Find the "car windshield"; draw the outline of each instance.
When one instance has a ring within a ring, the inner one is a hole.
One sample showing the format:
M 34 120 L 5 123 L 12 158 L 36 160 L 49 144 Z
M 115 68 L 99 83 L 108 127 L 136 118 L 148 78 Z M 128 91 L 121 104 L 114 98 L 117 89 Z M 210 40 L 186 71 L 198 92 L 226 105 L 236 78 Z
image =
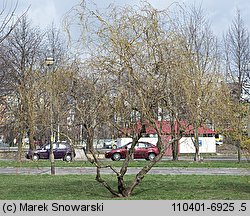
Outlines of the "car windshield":
M 65 144 L 57 143 L 53 143 L 53 149 L 59 149 L 57 148 L 62 149 L 66 148 L 66 145 Z M 50 144 L 46 144 L 44 145 L 40 148 L 38 149 L 42 149 L 49 150 L 50 148 Z
M 140 142 L 136 144 L 135 149 L 138 148 L 149 148 L 153 146 L 149 143 Z M 132 144 L 133 143 L 129 143 L 120 147 L 121 148 L 125 148 L 130 149 Z
M 46 144 L 48 145 L 45 145 L 41 148 L 48 150 L 50 149 L 50 144 Z M 54 143 L 53 145 L 53 149 L 55 149 L 56 148 L 56 144 Z

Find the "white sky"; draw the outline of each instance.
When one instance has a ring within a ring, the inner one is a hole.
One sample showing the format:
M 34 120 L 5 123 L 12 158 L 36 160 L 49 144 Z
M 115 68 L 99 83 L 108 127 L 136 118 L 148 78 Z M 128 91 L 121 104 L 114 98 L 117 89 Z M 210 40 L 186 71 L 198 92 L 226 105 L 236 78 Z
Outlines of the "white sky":
M 207 15 L 211 23 L 211 27 L 216 35 L 221 36 L 223 32 L 227 31 L 227 30 L 233 19 L 235 15 L 236 9 L 240 9 L 246 27 L 250 30 L 250 1 L 248 0 L 148 0 L 153 6 L 159 9 L 163 9 L 168 7 L 172 2 L 177 2 L 189 4 L 194 3 L 198 5 L 202 4 L 203 9 L 207 12 Z M 30 18 L 35 26 L 39 26 L 43 28 L 50 26 L 53 21 L 57 26 L 60 26 L 63 17 L 73 6 L 77 4 L 81 0 L 19 0 L 18 7 L 18 13 L 24 12 L 29 6 L 31 6 L 28 13 L 29 18 Z M 95 2 L 98 8 L 105 8 L 111 3 L 119 5 L 130 4 L 134 5 L 141 0 L 92 0 L 92 2 Z M 0 0 L 0 2 L 6 1 L 11 2 L 15 2 L 15 0 Z M 2 6 L 0 3 L 0 10 Z

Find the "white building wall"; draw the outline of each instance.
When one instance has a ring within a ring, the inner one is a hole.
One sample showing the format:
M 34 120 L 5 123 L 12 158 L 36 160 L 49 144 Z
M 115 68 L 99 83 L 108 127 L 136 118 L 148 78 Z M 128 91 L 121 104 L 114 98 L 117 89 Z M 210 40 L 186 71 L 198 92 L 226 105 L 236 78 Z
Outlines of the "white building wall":
M 200 149 L 200 153 L 216 153 L 216 146 L 215 137 L 199 137 Z M 195 153 L 195 148 L 191 137 L 182 137 L 179 142 L 180 142 L 180 153 Z M 144 137 L 139 139 L 139 141 L 143 141 L 151 143 L 156 145 L 157 143 L 158 138 L 152 137 Z M 122 146 L 130 142 L 132 142 L 132 138 L 120 138 L 117 140 L 118 146 L 118 147 Z
M 215 137 L 199 137 L 200 151 L 200 153 L 216 153 L 216 148 Z M 195 148 L 192 139 L 194 138 L 188 137 L 182 137 L 180 140 L 180 153 L 195 153 Z

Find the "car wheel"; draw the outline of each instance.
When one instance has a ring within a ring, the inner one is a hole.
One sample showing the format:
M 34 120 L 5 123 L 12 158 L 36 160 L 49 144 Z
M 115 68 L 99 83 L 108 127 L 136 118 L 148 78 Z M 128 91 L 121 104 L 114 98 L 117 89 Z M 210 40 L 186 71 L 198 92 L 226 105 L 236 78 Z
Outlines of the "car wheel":
M 114 153 L 112 156 L 112 160 L 117 161 L 119 161 L 121 159 L 121 155 L 118 153 Z
M 71 154 L 67 154 L 66 156 L 65 154 L 64 160 L 68 162 L 72 161 L 72 157 Z
M 38 161 L 39 159 L 39 155 L 35 154 L 34 154 L 32 158 L 33 161 Z
M 148 156 L 148 160 L 153 161 L 156 155 L 154 153 L 150 153 Z

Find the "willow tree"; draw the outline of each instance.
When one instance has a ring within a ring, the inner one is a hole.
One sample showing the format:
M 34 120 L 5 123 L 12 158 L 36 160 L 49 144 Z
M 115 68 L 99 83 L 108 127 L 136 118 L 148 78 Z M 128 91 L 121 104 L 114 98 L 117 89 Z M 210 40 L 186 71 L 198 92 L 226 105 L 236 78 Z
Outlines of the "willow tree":
M 100 12 L 88 9 L 84 3 L 71 10 L 71 16 L 79 17 L 78 25 L 85 30 L 82 35 L 84 45 L 82 49 L 85 53 L 85 60 L 91 69 L 88 74 L 91 78 L 91 74 L 99 75 L 98 85 L 104 83 L 109 87 L 105 97 L 101 97 L 105 101 L 98 105 L 105 107 L 105 112 L 99 112 L 98 115 L 104 115 L 105 122 L 121 134 L 123 133 L 132 138 L 132 144 L 120 170 L 110 165 L 103 165 L 93 152 L 92 158 L 88 159 L 95 164 L 97 169 L 96 180 L 106 187 L 113 195 L 120 197 L 128 197 L 141 182 L 144 177 L 157 162 L 160 161 L 166 150 L 171 144 L 181 138 L 177 136 L 170 141 L 163 142 L 162 135 L 162 121 L 157 121 L 159 113 L 159 108 L 166 110 L 167 115 L 170 111 L 177 110 L 176 106 L 184 103 L 168 103 L 169 93 L 174 90 L 174 84 L 170 89 L 171 79 L 170 74 L 181 73 L 184 62 L 182 57 L 178 56 L 183 54 L 179 51 L 178 39 L 170 29 L 169 17 L 167 11 L 158 11 L 148 4 L 145 4 L 140 7 L 110 7 L 109 10 L 105 11 L 105 15 Z M 124 178 L 127 172 L 129 164 L 132 158 L 135 147 L 138 141 L 142 137 L 145 128 L 143 125 L 153 127 L 158 137 L 157 146 L 160 152 L 157 156 L 138 172 L 131 183 L 126 183 Z M 108 181 L 102 178 L 101 171 L 103 167 L 108 167 L 116 174 L 117 180 L 117 188 L 112 188 Z M 86 109 L 86 115 L 90 110 L 84 106 L 79 106 L 79 111 Z M 90 100 L 95 99 L 100 100 L 100 97 L 94 97 L 89 93 Z M 82 103 L 86 101 L 79 98 Z M 92 90 L 88 88 L 87 92 Z

